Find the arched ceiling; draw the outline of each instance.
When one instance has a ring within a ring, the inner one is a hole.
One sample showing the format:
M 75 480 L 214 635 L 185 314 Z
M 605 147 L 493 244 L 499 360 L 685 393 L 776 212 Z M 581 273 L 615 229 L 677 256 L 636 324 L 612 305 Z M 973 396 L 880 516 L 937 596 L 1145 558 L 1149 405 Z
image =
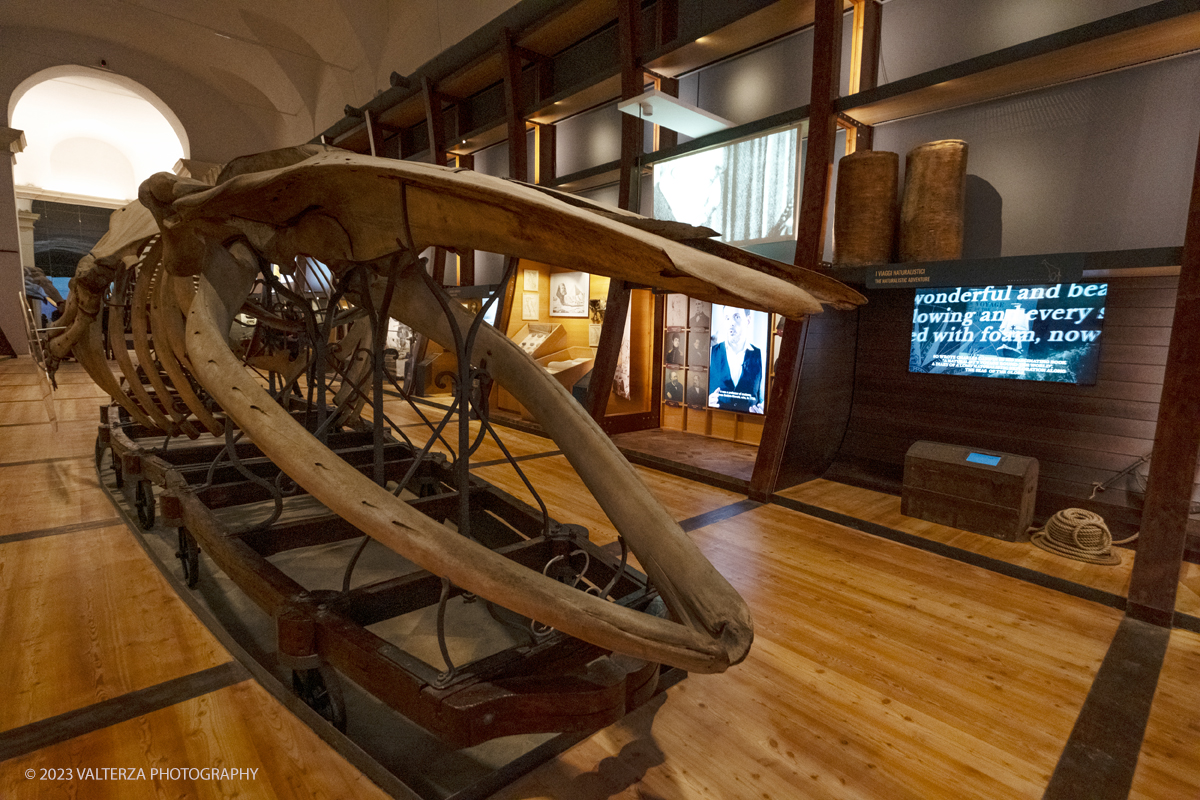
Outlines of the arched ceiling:
M 107 68 L 122 75 L 121 59 L 136 52 L 181 71 L 240 106 L 281 117 L 275 128 L 281 145 L 307 140 L 340 118 L 345 104 L 361 105 L 387 86 L 393 70 L 406 75 L 516 4 L 516 0 L 87 0 L 6 0 L 0 4 L 0 28 L 68 34 L 114 45 Z

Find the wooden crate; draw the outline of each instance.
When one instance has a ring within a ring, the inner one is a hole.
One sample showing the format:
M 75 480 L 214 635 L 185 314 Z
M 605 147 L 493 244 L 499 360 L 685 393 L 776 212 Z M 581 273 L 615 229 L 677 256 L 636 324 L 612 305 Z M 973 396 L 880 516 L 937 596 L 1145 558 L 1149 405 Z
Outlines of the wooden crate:
M 1038 462 L 1032 458 L 993 451 L 919 440 L 908 450 L 905 458 L 901 512 L 905 515 L 1009 541 L 1027 541 L 1036 497 Z

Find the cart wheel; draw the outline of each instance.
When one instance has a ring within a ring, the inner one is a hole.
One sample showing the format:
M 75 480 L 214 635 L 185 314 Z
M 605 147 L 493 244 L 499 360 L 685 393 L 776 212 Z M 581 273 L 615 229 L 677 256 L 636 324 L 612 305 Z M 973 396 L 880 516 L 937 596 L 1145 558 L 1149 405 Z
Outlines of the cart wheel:
M 97 435 L 94 451 L 94 461 L 97 472 L 101 471 L 102 467 L 102 458 L 107 445 Z
M 134 503 L 139 523 L 143 530 L 149 530 L 154 527 L 156 507 L 156 503 L 152 485 L 148 481 L 140 480 L 136 483 Z
M 115 450 L 110 448 L 112 467 L 114 473 L 116 488 L 118 489 L 122 489 L 124 484 L 124 478 L 121 465 L 121 462 Z
M 294 670 L 292 674 L 294 692 L 302 701 L 341 731 L 345 732 L 347 719 L 344 701 L 339 680 L 331 668 L 324 666 L 306 670 Z
M 194 588 L 199 580 L 199 548 L 194 538 L 188 533 L 184 527 L 179 527 L 178 533 L 179 548 L 175 555 L 181 562 L 184 582 L 188 588 Z

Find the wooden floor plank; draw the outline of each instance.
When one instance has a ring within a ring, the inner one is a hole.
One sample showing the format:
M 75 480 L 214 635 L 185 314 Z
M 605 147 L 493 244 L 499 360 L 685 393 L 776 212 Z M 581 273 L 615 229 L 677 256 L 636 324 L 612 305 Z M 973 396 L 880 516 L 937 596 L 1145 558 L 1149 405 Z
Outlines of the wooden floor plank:
M 635 798 L 855 798 L 863 800 L 1041 798 L 1121 620 L 1120 611 L 779 507 L 744 503 L 745 496 L 640 467 L 638 471 L 676 519 L 693 521 L 688 534 L 745 597 L 755 617 L 756 641 L 746 661 L 722 675 L 692 675 L 658 699 L 496 794 L 497 800 Z M 8 730 L 225 663 L 229 656 L 189 613 L 123 529 L 114 526 L 0 544 L 0 642 L 0 674 L 12 688 L 0 704 L 0 730 Z M 0 797 L 60 794 L 93 797 L 378 797 L 380 792 L 254 683 L 244 682 L 6 761 L 0 771 Z M 13 526 L 49 530 L 55 504 L 68 508 L 63 518 L 85 524 L 96 417 L 80 401 L 80 421 L 67 421 L 55 437 L 43 423 L 0 428 L 0 462 L 39 461 L 0 469 L 4 495 L 33 496 L 32 509 L 0 517 L 0 536 Z M 1174 630 L 1154 701 L 1131 796 L 1139 799 L 1200 796 L 1199 635 Z M 1010 544 L 901 517 L 898 499 L 823 481 L 788 490 L 796 499 L 1003 559 Z M 232 782 L 97 782 L 71 785 L 24 781 L 25 768 L 138 766 L 258 768 L 255 779 Z M 558 519 L 587 525 L 601 545 L 616 534 L 561 454 L 521 461 Z M 1025 545 L 1024 564 L 1109 591 L 1123 591 L 1128 573 L 1069 562 Z M 550 453 L 554 442 L 525 433 L 504 431 L 516 456 Z M 510 465 L 481 468 L 478 474 L 525 499 L 526 491 Z M 0 403 L 14 403 L 3 380 L 34 374 L 18 359 L 0 363 Z M 396 410 L 398 425 L 416 416 Z M 481 448 L 476 461 L 499 456 Z
M 616 532 L 599 505 L 567 461 L 566 456 L 550 456 L 540 459 L 521 462 L 520 467 L 536 488 L 549 509 L 551 516 L 562 522 L 581 524 L 588 528 L 596 542 L 605 544 L 616 539 Z M 678 521 L 716 510 L 744 499 L 744 495 L 700 484 L 655 470 L 634 467 L 651 491 Z M 480 468 L 476 474 L 526 502 L 537 505 L 512 467 L 507 464 Z
M 6 463 L 27 461 L 42 458 L 84 455 L 89 456 L 93 455 L 98 428 L 98 411 L 95 420 L 59 421 L 56 432 L 49 423 L 0 427 L 0 466 Z
M 1200 798 L 1200 704 L 1197 700 L 1197 689 L 1200 685 L 1200 634 L 1176 629 L 1172 633 L 1159 678 L 1130 794 L 1130 800 L 1160 800 L 1164 798 Z
M 87 797 L 91 800 L 118 800 L 167 797 L 210 798 L 249 797 L 265 800 L 287 800 L 303 798 L 359 798 L 379 800 L 389 797 L 255 683 L 246 681 L 6 762 L 0 772 L 0 796 L 16 798 L 63 796 Z M 115 767 L 142 771 L 146 779 L 121 780 L 103 779 L 40 780 L 44 770 L 69 768 L 73 770 Z M 151 778 L 152 770 L 215 768 L 254 770 L 246 776 L 216 780 L 168 774 Z M 34 779 L 25 779 L 26 770 L 33 770 Z
M 702 550 L 745 596 L 755 616 L 756 639 L 747 661 L 720 676 L 693 675 L 672 690 L 652 719 L 634 718 L 600 733 L 496 796 L 496 800 L 537 797 L 981 798 L 1040 797 L 1121 617 L 1117 611 L 807 517 L 777 506 L 763 506 L 693 532 Z
M 37 424 L 49 422 L 45 403 L 39 399 L 13 402 L 0 402 L 0 425 L 19 424 Z M 55 397 L 54 402 L 55 415 L 59 422 L 72 421 L 86 421 L 99 422 L 99 408 L 105 398 L 99 397 L 87 397 L 68 399 Z
M 1122 564 L 1114 566 L 1092 565 L 1055 555 L 1026 542 L 1009 542 L 901 515 L 900 497 L 819 479 L 785 490 L 780 495 L 953 546 L 1050 575 L 1123 596 L 1127 595 L 1134 556 L 1134 551 L 1120 549 Z
M 403 433 L 409 436 L 417 447 L 423 447 L 430 435 L 420 416 L 407 402 L 390 398 L 385 404 L 386 417 L 402 429 Z M 496 431 L 512 456 L 524 456 L 556 450 L 557 446 L 551 439 L 502 426 L 495 426 Z M 471 460 L 481 462 L 503 458 L 503 453 L 491 435 L 486 435 Z M 440 422 L 445 413 L 443 409 L 423 404 L 416 405 L 435 426 Z M 453 450 L 458 448 L 457 422 L 453 422 L 444 429 L 443 437 Z M 479 421 L 470 421 L 472 445 L 479 430 Z M 364 408 L 363 417 L 367 420 L 374 419 L 370 408 Z M 439 441 L 434 448 L 434 452 L 446 452 L 446 447 Z
M 0 704 L 0 730 L 8 730 L 229 661 L 230 655 L 195 618 L 146 557 L 123 524 L 77 533 L 0 545 L 0 642 L 0 675 L 4 675 L 6 701 Z
M 0 497 L 19 498 L 20 502 L 11 503 L 0 518 L 0 535 L 45 529 L 113 517 L 114 511 L 99 482 L 93 461 L 90 457 L 64 461 L 56 461 L 6 466 L 0 462 Z
M 1129 793 L 1170 634 L 1168 630 L 1127 616 L 1122 622 L 1088 694 L 1044 796 L 1044 800 L 1127 800 Z

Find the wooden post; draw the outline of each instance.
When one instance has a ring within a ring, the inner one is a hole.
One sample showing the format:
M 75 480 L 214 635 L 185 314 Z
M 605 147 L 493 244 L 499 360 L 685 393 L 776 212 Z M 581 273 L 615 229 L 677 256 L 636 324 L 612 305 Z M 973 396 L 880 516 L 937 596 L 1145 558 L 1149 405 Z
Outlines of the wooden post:
M 623 100 L 635 97 L 643 92 L 645 80 L 640 63 L 642 48 L 640 4 L 634 0 L 620 0 L 618 20 L 622 94 Z M 640 186 L 640 166 L 639 159 L 642 149 L 643 123 L 641 119 L 629 114 L 622 114 L 622 133 L 620 159 L 620 179 L 618 204 L 620 208 L 637 212 Z
M 1139 539 L 1130 584 L 1127 614 L 1141 620 L 1164 626 L 1172 625 L 1178 581 L 1185 547 L 1188 516 L 1200 442 L 1200 149 L 1198 145 L 1176 302 Z
M 422 76 L 422 83 L 423 95 L 426 114 L 426 125 L 429 142 L 431 163 L 440 166 L 447 166 L 447 157 L 445 147 L 445 131 L 443 110 L 441 97 L 435 90 L 428 76 Z
M 654 141 L 653 145 L 655 151 L 673 148 L 678 145 L 678 132 L 655 124 L 654 131 Z M 679 79 L 655 76 L 654 81 L 656 89 L 671 97 L 678 98 L 679 90 Z
M 372 157 L 377 156 L 382 149 L 382 132 L 369 109 L 363 109 L 363 117 L 368 137 L 369 153 Z
M 501 31 L 504 93 L 509 150 L 509 176 L 515 180 L 528 181 L 528 163 L 526 135 L 526 121 L 523 115 L 524 106 L 521 94 L 522 64 L 521 56 L 513 41 L 512 32 L 506 28 Z
M 878 84 L 878 69 L 881 35 L 882 7 L 878 0 L 854 0 L 852 50 L 848 95 L 875 88 Z M 873 126 L 859 125 L 847 133 L 847 154 L 860 150 L 873 150 Z
M 625 282 L 614 278 L 610 281 L 604 320 L 587 394 L 585 406 L 590 416 L 600 424 L 605 416 L 624 334 L 625 322 L 630 303 L 630 290 Z M 618 15 L 619 50 L 621 65 L 622 99 L 629 99 L 642 93 L 645 81 L 641 66 L 641 4 L 636 0 L 620 0 Z M 640 157 L 642 148 L 643 122 L 630 114 L 622 114 L 622 131 L 618 206 L 623 209 L 638 212 L 640 204 Z
M 556 177 L 556 126 L 552 124 L 534 123 L 536 161 L 535 166 L 534 182 L 541 185 L 551 184 Z
M 440 166 L 447 166 L 444 119 L 441 96 L 436 92 L 428 76 L 422 76 L 422 85 L 431 163 Z M 431 273 L 436 283 L 445 285 L 446 259 L 447 254 L 445 249 L 438 247 L 434 249 Z
M 657 45 L 661 47 L 673 41 L 678 37 L 679 17 L 678 0 L 657 0 L 655 5 L 657 34 Z
M 460 254 L 459 279 L 459 286 L 475 286 L 475 250 L 469 250 Z M 460 169 L 474 169 L 474 154 L 458 154 L 456 158 L 456 167 Z M 503 297 L 498 302 L 503 303 Z
M 25 312 L 23 271 L 20 249 L 20 237 L 12 170 L 16 155 L 25 148 L 25 138 L 22 130 L 0 126 L 0 336 L 7 345 L 0 354 L 23 355 L 29 353 L 23 320 Z
M 526 121 L 523 115 L 523 106 L 521 94 L 521 55 L 514 42 L 511 30 L 505 27 L 501 32 L 501 56 L 503 68 L 504 93 L 509 152 L 509 177 L 522 181 L 528 181 L 528 162 L 526 136 Z M 512 270 L 512 278 L 500 289 L 504 293 L 498 300 L 497 329 L 507 335 L 514 300 L 517 270 L 513 265 L 514 258 L 506 258 L 505 271 Z
M 842 0 L 818 0 L 815 7 L 815 25 L 809 131 L 806 162 L 804 168 L 801 206 L 795 264 L 810 269 L 819 269 L 823 253 L 829 190 L 832 172 L 835 139 L 838 126 L 835 104 L 839 92 L 842 25 Z M 760 446 L 751 479 L 750 498 L 765 502 L 775 490 L 793 417 L 802 361 L 802 339 L 806 323 L 788 320 L 785 325 Z

